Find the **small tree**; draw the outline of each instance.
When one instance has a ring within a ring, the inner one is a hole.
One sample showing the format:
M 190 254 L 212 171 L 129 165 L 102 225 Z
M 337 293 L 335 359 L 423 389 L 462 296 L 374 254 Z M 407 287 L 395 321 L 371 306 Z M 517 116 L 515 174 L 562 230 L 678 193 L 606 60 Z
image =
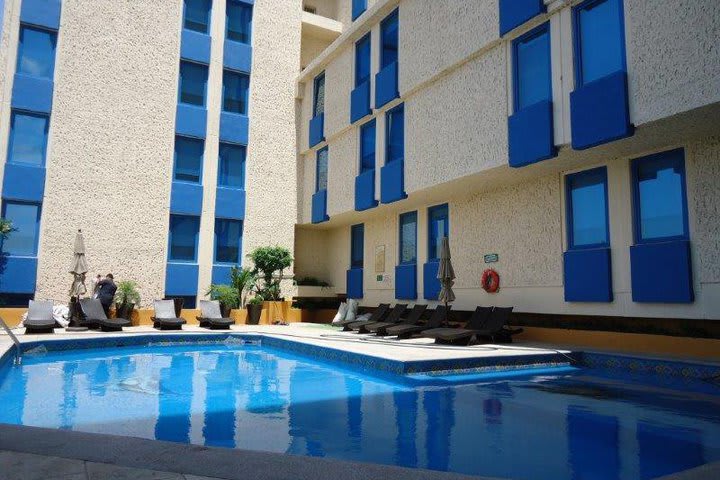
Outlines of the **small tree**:
M 264 285 L 256 287 L 258 294 L 264 299 L 270 301 L 275 301 L 280 300 L 280 285 L 283 278 L 283 271 L 292 265 L 293 259 L 290 251 L 286 248 L 278 246 L 259 247 L 252 251 L 248 256 L 253 262 L 255 267 L 253 273 L 262 279 Z

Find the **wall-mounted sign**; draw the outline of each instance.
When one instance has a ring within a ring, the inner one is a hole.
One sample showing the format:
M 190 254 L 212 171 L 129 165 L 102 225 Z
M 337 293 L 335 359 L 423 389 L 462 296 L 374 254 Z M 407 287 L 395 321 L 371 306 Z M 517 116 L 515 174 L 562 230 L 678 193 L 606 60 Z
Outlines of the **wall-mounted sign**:
M 494 263 L 498 262 L 499 258 L 498 254 L 486 254 L 488 255 L 484 255 L 484 262 L 487 263 Z
M 379 245 L 375 247 L 375 273 L 385 273 L 385 245 Z

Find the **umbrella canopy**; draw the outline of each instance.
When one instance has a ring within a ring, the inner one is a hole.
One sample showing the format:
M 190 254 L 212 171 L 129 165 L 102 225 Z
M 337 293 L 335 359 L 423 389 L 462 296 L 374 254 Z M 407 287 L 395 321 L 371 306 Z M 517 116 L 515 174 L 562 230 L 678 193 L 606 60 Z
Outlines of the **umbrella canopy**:
M 439 294 L 438 300 L 444 302 L 446 306 L 456 298 L 452 288 L 454 284 L 455 275 L 451 260 L 449 241 L 447 237 L 442 237 L 441 242 L 440 262 L 437 277 L 439 279 L 441 286 L 441 290 Z
M 80 296 L 87 293 L 87 289 L 85 285 L 85 276 L 88 270 L 85 255 L 85 248 L 84 239 L 81 230 L 79 230 L 75 237 L 74 248 L 74 253 L 73 260 L 70 272 L 74 277 L 72 286 L 70 292 L 70 296 Z

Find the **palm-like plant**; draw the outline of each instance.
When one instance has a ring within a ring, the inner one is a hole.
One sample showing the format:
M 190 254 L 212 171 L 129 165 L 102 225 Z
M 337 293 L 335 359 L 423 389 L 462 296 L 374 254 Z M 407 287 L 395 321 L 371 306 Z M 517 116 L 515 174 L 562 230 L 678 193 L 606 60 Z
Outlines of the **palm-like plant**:
M 255 285 L 257 277 L 253 271 L 242 267 L 233 266 L 231 270 L 230 275 L 230 283 L 237 293 L 240 307 L 244 308 L 247 299 L 247 295 Z

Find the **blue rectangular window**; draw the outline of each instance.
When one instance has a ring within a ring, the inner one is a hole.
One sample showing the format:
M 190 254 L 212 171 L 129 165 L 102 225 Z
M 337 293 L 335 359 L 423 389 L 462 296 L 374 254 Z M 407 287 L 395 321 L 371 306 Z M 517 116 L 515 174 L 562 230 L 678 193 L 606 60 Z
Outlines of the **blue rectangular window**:
M 324 113 L 325 82 L 325 76 L 324 71 L 314 79 L 313 98 L 313 117 L 316 117 Z
M 199 231 L 200 218 L 195 216 L 174 215 L 170 215 L 169 248 L 169 260 L 174 261 L 195 262 L 197 259 L 197 250 Z
M 356 20 L 367 8 L 367 0 L 352 0 L 352 21 Z
M 215 263 L 235 264 L 236 265 L 240 263 L 240 252 L 242 237 L 242 221 L 238 220 L 222 219 L 216 219 L 215 224 Z
M 386 158 L 385 163 L 389 163 L 395 161 L 404 159 L 404 107 L 402 104 L 387 112 L 386 117 Z
M 13 163 L 40 166 L 44 165 L 45 161 L 49 122 L 48 115 L 30 113 L 19 111 L 13 111 L 11 117 L 11 127 L 9 139 L 8 156 L 7 161 Z
M 574 8 L 575 76 L 578 87 L 616 72 L 625 70 L 625 52 L 624 25 L 622 0 L 588 0 Z
M 373 169 L 374 169 L 376 160 L 375 156 L 376 150 L 376 122 L 374 119 L 361 126 L 360 131 L 360 154 L 361 158 L 360 169 L 360 174 Z
M 55 58 L 55 53 L 57 34 L 54 32 L 21 24 L 18 48 L 18 54 L 16 72 L 33 76 L 51 79 L 53 78 Z
M 180 61 L 180 74 L 179 103 L 202 106 L 205 106 L 205 96 L 207 87 L 208 75 L 208 67 L 203 65 L 186 61 Z
M 380 68 L 382 69 L 391 64 L 398 61 L 399 27 L 398 11 L 397 10 L 381 22 L 381 63 Z
M 364 224 L 358 224 L 351 227 L 351 268 L 363 268 L 364 262 Z
M 410 212 L 399 215 L 399 264 L 411 264 L 416 263 L 417 253 L 417 212 Z
M 37 253 L 37 249 L 40 227 L 40 222 L 41 206 L 37 204 L 21 202 L 7 201 L 3 204 L 2 213 L 2 217 L 12 222 L 13 232 L 3 241 L 1 250 L 3 254 L 21 256 L 35 256 Z
M 607 179 L 607 170 L 605 166 L 568 175 L 565 179 L 566 185 L 566 207 L 568 242 L 568 249 L 593 248 L 609 246 L 608 194 Z
M 196 183 L 200 183 L 202 174 L 204 147 L 204 142 L 203 140 L 177 136 L 175 140 L 174 165 L 174 180 Z
M 355 87 L 356 87 L 370 79 L 371 61 L 371 34 L 369 33 L 355 44 Z
M 184 0 L 184 28 L 190 30 L 199 32 L 205 34 L 207 34 L 209 30 L 209 25 L 211 4 L 211 0 Z
M 632 165 L 635 237 L 636 243 L 641 243 L 685 239 L 689 237 L 687 212 L 684 152 L 681 148 L 673 151 L 664 152 L 633 160 Z
M 251 40 L 252 20 L 253 6 L 246 3 L 230 0 L 226 6 L 226 39 L 242 43 L 250 44 Z
M 243 189 L 245 185 L 245 171 L 246 147 L 242 145 L 224 143 L 220 143 L 219 150 L 218 186 Z
M 317 152 L 316 165 L 316 192 L 327 190 L 328 174 L 328 148 L 326 147 Z
M 438 260 L 440 257 L 442 243 L 441 239 L 444 237 L 449 237 L 449 218 L 448 205 L 444 204 L 428 208 L 428 260 Z
M 514 94 L 514 111 L 518 111 L 541 101 L 550 101 L 552 96 L 551 77 L 551 59 L 549 24 L 546 23 L 513 41 Z
M 248 111 L 248 98 L 250 77 L 246 74 L 224 69 L 223 76 L 223 111 L 246 115 Z

